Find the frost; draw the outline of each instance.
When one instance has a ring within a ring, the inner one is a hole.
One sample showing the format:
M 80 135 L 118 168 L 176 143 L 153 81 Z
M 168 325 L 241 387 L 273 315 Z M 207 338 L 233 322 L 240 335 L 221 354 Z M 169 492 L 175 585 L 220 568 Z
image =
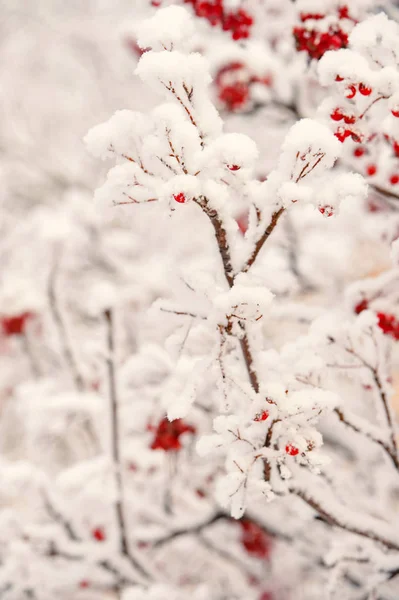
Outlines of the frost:
M 146 20 L 138 25 L 138 43 L 141 48 L 150 48 L 153 50 L 160 50 L 164 49 L 171 50 L 177 48 L 184 48 L 193 35 L 195 30 L 192 17 L 183 7 L 177 6 L 170 6 L 168 7 L 159 9 L 152 18 Z

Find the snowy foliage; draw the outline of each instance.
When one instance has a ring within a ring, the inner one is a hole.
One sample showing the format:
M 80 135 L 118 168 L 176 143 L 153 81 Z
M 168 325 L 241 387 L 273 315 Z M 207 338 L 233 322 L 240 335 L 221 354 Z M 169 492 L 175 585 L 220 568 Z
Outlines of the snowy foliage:
M 321 15 L 319 2 L 194 1 L 138 4 L 148 19 L 133 24 L 138 43 L 125 50 L 113 99 L 97 110 L 98 126 L 87 116 L 86 147 L 106 168 L 97 174 L 97 163 L 70 157 L 75 166 L 62 194 L 38 187 L 45 201 L 22 200 L 16 213 L 11 207 L 19 189 L 6 157 L 5 181 L 10 183 L 2 215 L 4 271 L 0 300 L 2 382 L 0 530 L 0 597 L 6 599 L 153 600 L 273 600 L 394 599 L 399 595 L 399 458 L 396 420 L 399 326 L 398 200 L 395 191 L 398 61 L 397 22 L 387 17 L 374 2 L 325 2 Z M 58 144 L 70 137 L 61 119 Z M 139 90 L 123 94 L 130 76 Z M 87 191 L 98 184 L 92 203 Z M 122 17 L 119 33 L 130 28 Z

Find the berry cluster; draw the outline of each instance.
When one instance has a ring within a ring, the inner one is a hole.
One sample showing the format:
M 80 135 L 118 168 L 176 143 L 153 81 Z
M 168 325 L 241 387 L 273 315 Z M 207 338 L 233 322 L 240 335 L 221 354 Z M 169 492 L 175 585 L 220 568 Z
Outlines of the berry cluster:
M 299 453 L 299 449 L 292 444 L 287 444 L 285 448 L 286 453 L 291 456 L 297 456 Z
M 216 84 L 218 91 L 218 97 L 224 109 L 231 111 L 239 111 L 245 109 L 249 102 L 250 98 L 250 89 L 253 84 L 260 84 L 269 87 L 272 85 L 272 78 L 270 74 L 266 74 L 262 77 L 251 74 L 247 67 L 242 62 L 233 62 L 220 69 L 216 77 Z
M 242 519 L 239 523 L 241 527 L 241 543 L 247 552 L 251 555 L 261 559 L 266 559 L 270 556 L 271 548 L 271 543 L 270 539 L 259 525 L 247 519 Z
M 331 21 L 331 15 L 327 15 L 320 13 L 301 13 L 300 18 L 302 25 L 295 26 L 293 30 L 297 51 L 306 51 L 310 58 L 318 60 L 328 51 L 347 47 L 348 43 L 348 34 L 349 26 L 357 22 L 349 16 L 348 6 L 342 6 L 337 9 L 336 16 L 336 23 L 329 25 L 327 32 L 323 27 L 318 28 L 318 23 L 323 21 L 327 18 Z
M 221 26 L 224 31 L 230 31 L 233 39 L 238 40 L 248 38 L 250 33 L 250 28 L 253 23 L 252 17 L 244 10 L 240 8 L 233 12 L 228 12 L 223 5 L 223 0 L 215 0 L 211 1 L 203 0 L 185 0 L 186 3 L 191 3 L 197 16 L 206 18 L 212 26 Z
M 269 412 L 264 410 L 263 410 L 255 416 L 254 421 L 259 422 L 267 420 L 269 416 Z
M 155 430 L 155 436 L 150 446 L 152 450 L 160 449 L 166 452 L 180 450 L 182 446 L 181 445 L 180 436 L 186 433 L 196 434 L 196 428 L 186 423 L 181 419 L 170 421 L 165 417 L 160 422 Z M 151 425 L 148 430 L 154 430 L 154 429 Z
M 399 319 L 394 316 L 395 315 L 378 312 L 377 315 L 378 320 L 378 324 L 381 329 L 385 335 L 389 335 L 399 342 Z M 354 308 L 355 313 L 358 314 L 369 308 L 369 303 L 367 299 L 362 299 Z
M 24 333 L 27 323 L 33 316 L 33 314 L 29 312 L 25 312 L 20 314 L 11 316 L 6 316 L 0 317 L 0 326 L 3 334 L 7 337 L 18 335 L 22 335 Z

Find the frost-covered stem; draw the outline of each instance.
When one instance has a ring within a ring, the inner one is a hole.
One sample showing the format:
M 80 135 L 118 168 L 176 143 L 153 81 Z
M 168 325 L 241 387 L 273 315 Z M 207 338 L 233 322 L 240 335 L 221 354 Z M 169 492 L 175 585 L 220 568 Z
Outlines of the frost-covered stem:
M 377 368 L 372 366 L 350 348 L 346 348 L 347 352 L 359 359 L 362 364 L 369 370 L 373 378 L 373 380 L 376 386 L 382 403 L 390 435 L 390 439 L 392 459 L 395 461 L 395 466 L 399 467 L 398 449 L 394 422 L 390 405 L 380 377 Z
M 199 541 L 208 549 L 213 553 L 217 554 L 221 559 L 225 561 L 230 565 L 234 564 L 239 570 L 245 574 L 246 578 L 247 578 L 253 574 L 248 571 L 247 567 L 238 559 L 232 554 L 228 552 L 223 548 L 215 546 L 211 541 L 206 538 L 200 533 L 198 537 Z
M 229 517 L 225 514 L 221 512 L 217 512 L 211 517 L 205 521 L 196 525 L 192 527 L 188 527 L 176 530 L 168 535 L 164 537 L 157 540 L 153 545 L 153 547 L 159 547 L 164 545 L 180 537 L 187 535 L 195 535 L 199 533 L 213 524 L 223 519 L 228 519 Z
M 316 499 L 304 490 L 298 487 L 292 486 L 290 488 L 290 492 L 296 495 L 317 512 L 320 517 L 329 525 L 333 527 L 337 527 L 348 532 L 361 536 L 373 541 L 381 544 L 390 550 L 399 551 L 399 542 L 393 541 L 371 529 L 364 528 L 358 525 L 351 524 L 349 513 L 348 513 L 346 522 L 338 516 L 333 511 L 329 510 L 323 506 L 322 501 Z M 342 507 L 336 505 L 337 510 L 335 512 L 342 511 Z
M 268 226 L 260 238 L 257 242 L 254 250 L 243 269 L 243 272 L 247 272 L 252 265 L 253 265 L 265 243 L 268 239 L 275 228 L 280 218 L 285 210 L 282 206 L 279 210 L 274 212 L 272 216 L 271 220 Z
M 362 430 L 359 426 L 351 422 L 348 418 L 340 408 L 335 408 L 334 411 L 337 415 L 340 421 L 348 427 L 354 431 L 366 437 L 375 443 L 381 446 L 387 454 L 397 470 L 399 471 L 399 462 L 398 457 L 387 443 L 380 439 L 373 436 L 370 432 Z
M 198 203 L 209 218 L 214 229 L 215 235 L 223 265 L 225 277 L 230 288 L 234 287 L 234 277 L 231 257 L 231 253 L 227 238 L 227 234 L 219 215 L 215 210 L 208 210 L 207 199 L 203 199 Z M 242 334 L 239 341 L 249 378 L 253 388 L 257 393 L 259 390 L 259 383 L 257 375 L 254 369 L 253 359 L 245 324 L 241 324 Z
M 104 314 L 107 327 L 107 339 L 108 355 L 107 359 L 108 369 L 109 389 L 110 411 L 110 421 L 111 453 L 113 465 L 117 495 L 117 500 L 115 504 L 117 525 L 119 532 L 120 551 L 143 576 L 150 577 L 142 566 L 133 558 L 130 552 L 127 535 L 127 527 L 124 508 L 124 491 L 122 473 L 121 468 L 119 418 L 116 380 L 115 371 L 114 327 L 112 310 L 108 309 Z
M 51 501 L 49 497 L 44 493 L 43 495 L 44 505 L 50 517 L 60 525 L 70 540 L 77 542 L 81 541 L 80 537 L 79 537 L 70 523 L 54 506 Z
M 56 288 L 58 269 L 59 271 L 59 256 L 57 256 L 54 262 L 53 267 L 50 273 L 48 289 L 49 303 L 53 318 L 58 330 L 60 340 L 65 360 L 69 367 L 76 387 L 78 391 L 83 391 L 85 387 L 85 383 L 79 371 L 70 342 L 67 330 L 58 301 Z
M 371 369 L 374 381 L 379 393 L 383 406 L 386 417 L 387 422 L 390 432 L 390 439 L 391 445 L 392 457 L 395 461 L 395 464 L 399 470 L 398 450 L 394 423 L 391 408 L 385 391 L 384 391 L 382 383 L 377 371 L 375 368 Z

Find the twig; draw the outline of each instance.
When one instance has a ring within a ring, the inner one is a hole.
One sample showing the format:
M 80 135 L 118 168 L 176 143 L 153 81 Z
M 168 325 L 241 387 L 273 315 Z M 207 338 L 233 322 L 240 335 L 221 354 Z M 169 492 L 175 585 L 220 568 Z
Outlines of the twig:
M 133 557 L 130 552 L 127 535 L 127 527 L 124 510 L 124 491 L 121 467 L 120 450 L 119 445 L 120 441 L 119 422 L 117 391 L 115 371 L 114 335 L 113 316 L 112 311 L 109 308 L 104 314 L 107 327 L 108 365 L 108 369 L 111 431 L 111 450 L 118 498 L 115 504 L 116 512 L 116 516 L 119 532 L 120 551 L 143 576 L 149 579 L 149 575 L 146 571 Z
M 322 506 L 321 502 L 317 500 L 305 491 L 292 485 L 290 492 L 296 495 L 317 512 L 320 517 L 329 525 L 333 527 L 337 527 L 343 530 L 366 538 L 373 541 L 381 544 L 390 550 L 399 551 L 399 543 L 393 541 L 382 535 L 372 530 L 355 525 L 351 525 L 350 522 L 345 522 Z
M 256 244 L 255 248 L 252 254 L 248 260 L 244 268 L 243 267 L 243 272 L 247 272 L 252 265 L 253 265 L 265 243 L 268 239 L 275 228 L 280 218 L 285 210 L 282 206 L 279 210 L 273 213 L 270 223 Z

